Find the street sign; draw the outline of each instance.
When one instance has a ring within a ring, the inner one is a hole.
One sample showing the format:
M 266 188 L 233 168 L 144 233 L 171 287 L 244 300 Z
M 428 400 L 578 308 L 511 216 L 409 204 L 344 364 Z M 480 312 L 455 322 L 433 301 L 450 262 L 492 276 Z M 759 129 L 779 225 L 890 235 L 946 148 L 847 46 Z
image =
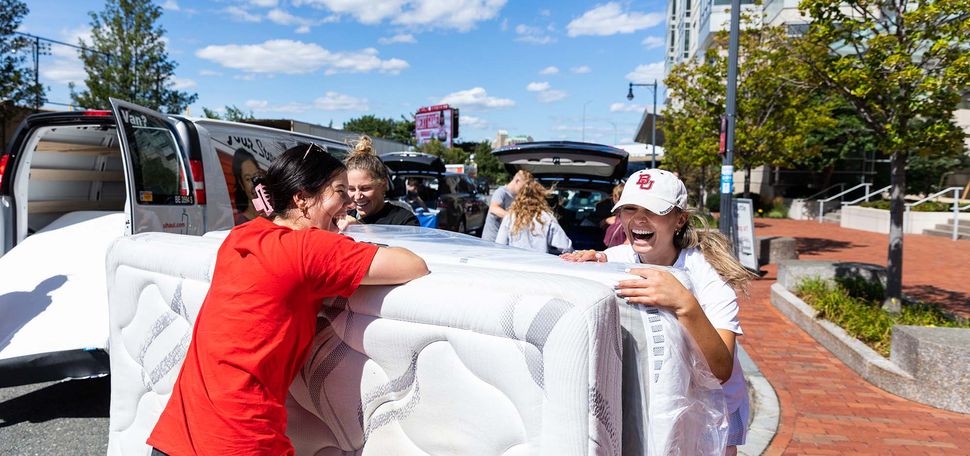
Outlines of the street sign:
M 737 244 L 736 251 L 739 260 L 743 266 L 754 271 L 759 271 L 759 266 L 754 247 L 755 245 L 753 207 L 753 200 L 744 198 L 735 198 L 735 228 L 737 236 Z

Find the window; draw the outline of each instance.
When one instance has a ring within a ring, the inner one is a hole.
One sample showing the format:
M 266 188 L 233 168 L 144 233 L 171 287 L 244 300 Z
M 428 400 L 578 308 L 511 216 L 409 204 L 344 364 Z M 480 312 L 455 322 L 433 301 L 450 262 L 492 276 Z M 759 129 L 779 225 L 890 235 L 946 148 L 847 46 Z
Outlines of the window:
M 194 205 L 194 198 L 190 191 L 185 164 L 174 135 L 167 125 L 152 117 L 130 111 L 130 118 L 139 120 L 131 122 L 130 127 L 125 129 L 129 133 L 128 141 L 134 173 L 134 180 L 137 203 L 145 205 Z
M 686 29 L 684 32 L 683 43 L 683 58 L 689 58 L 690 42 L 690 30 Z
M 692 0 L 685 0 L 685 6 L 684 13 L 685 17 L 689 18 L 691 16 Z

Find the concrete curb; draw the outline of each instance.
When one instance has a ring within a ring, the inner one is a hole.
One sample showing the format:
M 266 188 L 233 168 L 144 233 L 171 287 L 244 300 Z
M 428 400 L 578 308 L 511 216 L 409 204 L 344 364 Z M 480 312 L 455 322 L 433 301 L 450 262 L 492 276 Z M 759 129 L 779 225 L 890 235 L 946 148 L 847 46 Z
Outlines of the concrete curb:
M 746 443 L 738 448 L 738 455 L 755 456 L 763 454 L 773 439 L 777 431 L 780 418 L 780 405 L 774 389 L 754 362 L 738 342 L 737 348 L 739 360 L 749 388 L 750 406 L 750 420 Z

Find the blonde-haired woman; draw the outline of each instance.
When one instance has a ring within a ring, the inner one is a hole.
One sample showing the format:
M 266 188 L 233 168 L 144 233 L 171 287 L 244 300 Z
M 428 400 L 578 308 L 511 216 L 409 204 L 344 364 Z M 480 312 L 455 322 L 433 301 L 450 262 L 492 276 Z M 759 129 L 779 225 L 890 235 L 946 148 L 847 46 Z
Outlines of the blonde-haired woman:
M 547 202 L 547 190 L 535 180 L 531 180 L 523 185 L 518 191 L 516 195 L 500 225 L 496 238 L 497 243 L 539 252 L 556 254 L 572 251 L 572 242 L 560 226 Z
M 739 322 L 736 290 L 744 290 L 753 274 L 744 269 L 733 255 L 724 236 L 717 232 L 697 229 L 686 206 L 687 192 L 682 181 L 672 173 L 657 169 L 637 171 L 627 180 L 620 199 L 614 207 L 629 243 L 609 248 L 602 252 L 584 251 L 562 256 L 569 261 L 604 261 L 672 266 L 686 272 L 696 292 L 696 297 L 668 272 L 650 268 L 634 268 L 629 271 L 641 278 L 621 281 L 617 285 L 617 294 L 629 303 L 659 307 L 672 311 L 698 344 L 713 373 L 723 384 L 729 415 L 728 455 L 734 455 L 745 440 L 749 408 L 746 387 L 736 351 L 736 337 L 743 335 Z
M 348 172 L 348 191 L 352 201 L 355 205 L 356 217 L 345 221 L 350 223 L 357 222 L 367 224 L 402 225 L 419 226 L 419 222 L 414 214 L 406 208 L 384 201 L 390 179 L 385 165 L 373 151 L 372 146 L 372 140 L 367 136 L 363 136 L 353 145 L 353 149 L 345 161 Z

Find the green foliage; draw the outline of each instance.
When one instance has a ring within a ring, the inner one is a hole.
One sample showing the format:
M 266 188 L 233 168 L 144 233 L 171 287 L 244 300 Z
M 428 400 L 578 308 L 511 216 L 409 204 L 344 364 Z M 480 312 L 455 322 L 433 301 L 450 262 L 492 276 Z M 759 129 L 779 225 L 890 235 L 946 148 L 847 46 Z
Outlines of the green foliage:
M 402 116 L 400 122 L 390 118 L 380 118 L 376 116 L 367 114 L 357 118 L 353 118 L 344 123 L 343 130 L 365 134 L 377 138 L 381 138 L 399 142 L 410 145 L 414 143 L 414 121 L 406 118 Z
M 952 203 L 945 203 L 934 201 L 927 201 L 911 208 L 912 211 L 917 212 L 952 212 Z M 860 206 L 870 208 L 890 210 L 891 201 L 887 200 L 879 200 L 875 201 L 872 201 L 860 203 Z M 963 211 L 968 213 L 968 210 Z
M 252 109 L 247 113 L 240 108 L 234 105 L 230 106 L 226 104 L 225 109 L 225 114 L 220 115 L 219 113 L 213 110 L 203 107 L 203 116 L 211 119 L 224 120 L 238 122 L 246 120 L 251 120 L 255 118 Z
M 42 85 L 34 84 L 34 77 L 33 70 L 27 63 L 28 52 L 32 46 L 29 40 L 25 37 L 14 35 L 14 31 L 18 28 L 23 18 L 28 12 L 28 8 L 23 2 L 16 0 L 0 0 L 0 125 L 5 125 L 16 110 L 18 105 L 23 106 L 29 105 L 38 106 L 44 102 L 44 89 Z
M 954 327 L 970 327 L 970 323 L 954 321 L 935 306 L 922 303 L 913 303 L 904 305 L 900 314 L 894 316 L 881 308 L 881 302 L 885 292 L 882 286 L 860 279 L 841 279 L 835 282 L 813 278 L 804 280 L 795 290 L 796 294 L 817 311 L 817 317 L 831 321 L 884 356 L 890 356 L 891 328 L 895 325 L 908 325 Z
M 176 63 L 168 58 L 164 37 L 165 31 L 158 23 L 162 13 L 162 8 L 151 2 L 136 0 L 107 0 L 101 13 L 90 12 L 91 42 L 87 44 L 82 38 L 78 44 L 89 49 L 78 51 L 87 74 L 84 90 L 77 92 L 71 84 L 71 96 L 75 103 L 86 108 L 99 109 L 110 109 L 108 97 L 114 97 L 168 113 L 180 113 L 189 105 L 197 100 L 197 95 L 175 89 L 174 72 Z
M 478 175 L 487 178 L 490 184 L 503 184 L 509 181 L 509 176 L 504 166 L 492 153 L 492 148 L 489 141 L 482 141 L 475 146 L 474 153 L 475 156 L 474 160 L 478 168 Z
M 943 175 L 950 171 L 957 169 L 970 168 L 970 156 L 965 155 L 951 156 L 924 156 L 918 155 L 909 158 L 906 168 L 907 176 L 906 182 L 907 194 L 930 194 L 942 190 L 941 181 Z

